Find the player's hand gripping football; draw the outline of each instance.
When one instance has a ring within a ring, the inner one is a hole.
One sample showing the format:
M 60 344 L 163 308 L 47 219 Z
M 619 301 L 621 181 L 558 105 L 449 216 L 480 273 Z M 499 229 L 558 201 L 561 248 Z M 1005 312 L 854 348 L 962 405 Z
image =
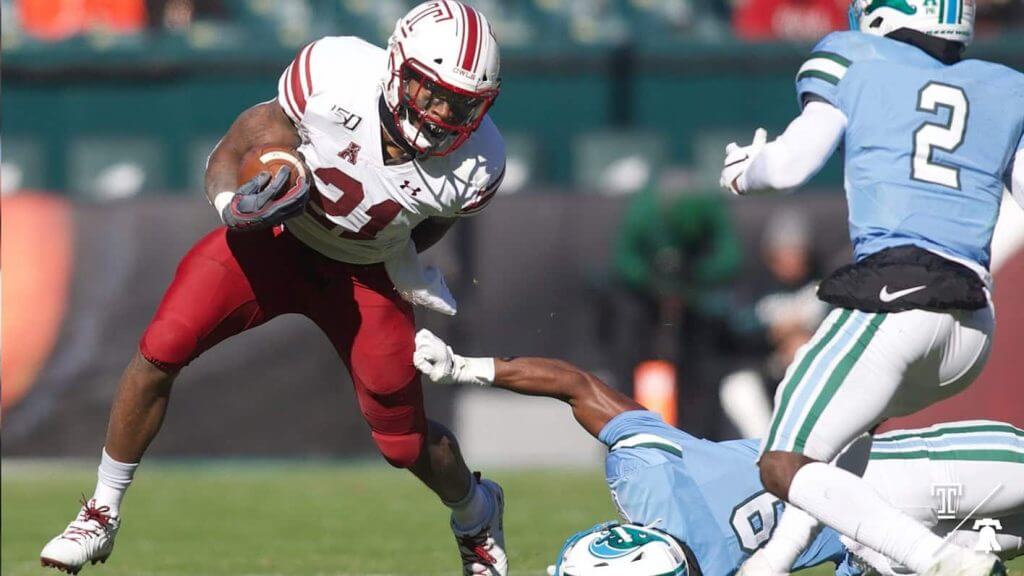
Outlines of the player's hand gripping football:
M 740 146 L 734 142 L 729 144 L 726 148 L 726 156 L 720 180 L 721 187 L 735 194 L 741 195 L 747 192 L 745 184 L 744 176 L 751 164 L 767 143 L 767 131 L 759 127 L 755 132 L 753 142 L 747 146 Z
M 494 358 L 468 358 L 455 354 L 450 346 L 427 329 L 420 329 L 415 336 L 416 348 L 413 357 L 414 366 L 431 381 L 440 384 L 475 384 L 487 386 L 494 382 Z
M 291 170 L 289 166 L 282 166 L 271 179 L 271 173 L 266 171 L 261 172 L 251 180 L 241 185 L 229 203 L 224 206 L 221 213 L 223 222 L 229 227 L 236 230 L 257 230 L 275 226 L 301 213 L 309 199 L 309 183 L 305 178 L 299 177 L 294 186 L 286 190 Z

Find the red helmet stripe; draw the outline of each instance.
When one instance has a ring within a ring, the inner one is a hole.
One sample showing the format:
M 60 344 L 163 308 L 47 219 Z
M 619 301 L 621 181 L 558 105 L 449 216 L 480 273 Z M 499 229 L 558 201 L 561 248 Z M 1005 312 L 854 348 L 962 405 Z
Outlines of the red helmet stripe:
M 458 29 L 457 34 L 463 40 L 460 44 L 460 49 L 457 62 L 462 62 L 465 51 L 465 34 L 466 36 L 465 27 L 466 18 L 465 13 L 465 9 L 460 2 L 458 5 L 462 17 L 457 19 L 457 25 Z
M 461 62 L 461 66 L 464 70 L 473 71 L 477 59 L 480 37 L 480 25 L 479 18 L 475 10 L 471 7 L 467 5 L 463 5 L 465 10 L 466 20 L 466 33 L 464 39 L 465 50 Z

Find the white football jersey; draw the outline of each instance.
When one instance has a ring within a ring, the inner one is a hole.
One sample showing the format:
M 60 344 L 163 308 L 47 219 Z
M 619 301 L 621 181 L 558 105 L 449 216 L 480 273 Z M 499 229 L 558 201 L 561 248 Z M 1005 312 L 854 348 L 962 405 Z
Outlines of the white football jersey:
M 325 37 L 305 47 L 280 77 L 277 102 L 296 125 L 302 141 L 299 148 L 313 177 L 313 189 L 305 213 L 287 221 L 286 226 L 299 240 L 332 259 L 357 264 L 371 264 L 385 261 L 404 247 L 413 228 L 428 217 L 463 217 L 478 212 L 493 198 L 504 175 L 505 154 L 503 138 L 490 118 L 486 116 L 474 134 L 456 150 L 445 156 L 423 158 L 392 166 L 385 166 L 379 103 L 381 95 L 380 81 L 387 72 L 386 51 L 355 37 Z

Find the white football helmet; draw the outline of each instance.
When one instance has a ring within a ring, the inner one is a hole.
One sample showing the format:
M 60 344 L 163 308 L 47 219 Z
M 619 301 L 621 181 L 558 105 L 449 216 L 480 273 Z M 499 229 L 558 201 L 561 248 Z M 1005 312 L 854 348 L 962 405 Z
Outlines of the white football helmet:
M 900 28 L 906 28 L 946 40 L 969 44 L 973 36 L 975 13 L 975 0 L 852 0 L 850 8 L 850 25 L 851 29 L 874 35 L 884 36 Z
M 689 571 L 688 561 L 680 544 L 671 536 L 654 528 L 631 524 L 621 524 L 617 522 L 608 522 L 576 534 L 566 541 L 559 555 L 557 565 L 548 569 L 551 576 L 687 576 Z
M 498 45 L 488 21 L 481 13 L 469 6 L 453 0 L 434 0 L 418 5 L 398 21 L 388 44 L 388 73 L 383 82 L 385 103 L 404 139 L 420 155 L 444 155 L 454 150 L 466 140 L 478 126 L 500 91 L 500 61 Z M 448 105 L 449 115 L 446 122 L 428 110 L 442 102 Z

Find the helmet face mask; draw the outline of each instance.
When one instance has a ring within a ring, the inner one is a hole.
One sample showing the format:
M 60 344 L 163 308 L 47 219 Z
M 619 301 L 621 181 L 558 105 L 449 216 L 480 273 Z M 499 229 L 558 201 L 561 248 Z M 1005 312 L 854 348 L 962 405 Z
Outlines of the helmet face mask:
M 497 43 L 489 24 L 484 16 L 471 7 L 452 0 L 432 0 L 418 5 L 398 21 L 388 44 L 388 72 L 382 83 L 384 101 L 403 140 L 419 156 L 440 156 L 452 152 L 465 142 L 479 126 L 500 91 L 500 60 Z
M 631 524 L 608 522 L 579 533 L 569 538 L 564 544 L 554 569 L 554 576 L 688 576 L 689 566 L 681 545 L 671 536 L 654 528 Z
M 498 95 L 498 90 L 489 90 L 478 93 L 472 93 L 443 82 L 415 60 L 406 60 L 398 71 L 399 79 L 399 103 L 394 110 L 396 124 L 402 128 L 403 135 L 413 147 L 421 153 L 429 153 L 433 155 L 443 155 L 457 148 L 475 131 Z
M 973 37 L 975 10 L 975 0 L 852 0 L 849 11 L 850 28 L 864 33 L 883 36 L 902 28 L 912 29 L 927 35 L 968 45 Z

